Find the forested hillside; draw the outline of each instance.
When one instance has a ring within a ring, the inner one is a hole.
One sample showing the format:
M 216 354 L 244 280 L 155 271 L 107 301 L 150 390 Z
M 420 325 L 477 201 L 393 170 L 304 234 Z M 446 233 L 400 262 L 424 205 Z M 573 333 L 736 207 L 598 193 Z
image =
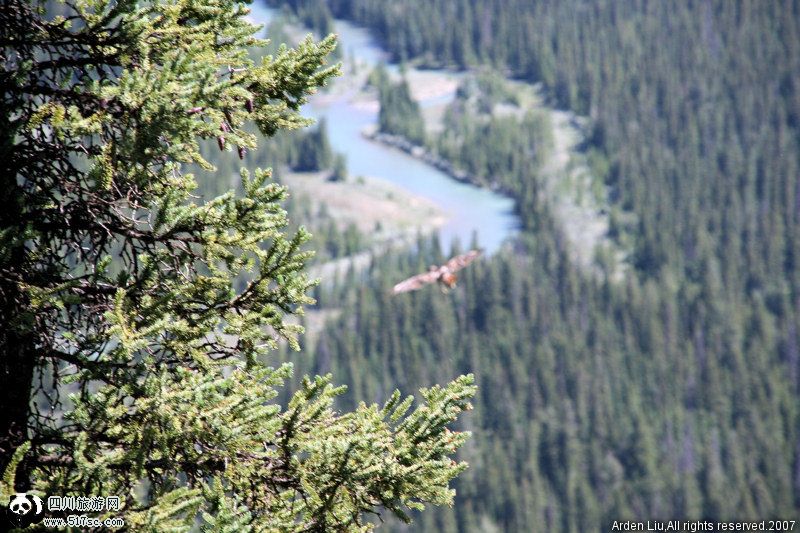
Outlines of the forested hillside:
M 474 413 L 464 426 L 475 434 L 462 456 L 472 467 L 458 483 L 456 508 L 418 517 L 417 531 L 492 531 L 491 524 L 503 531 L 599 531 L 613 519 L 738 518 L 791 515 L 796 508 L 797 394 L 786 366 L 770 354 L 779 351 L 776 332 L 766 332 L 768 315 L 764 309 L 747 312 L 749 345 L 761 344 L 762 349 L 724 353 L 726 323 L 692 318 L 697 308 L 682 310 L 680 299 L 661 295 L 669 290 L 663 284 L 627 282 L 619 287 L 589 280 L 571 265 L 551 231 L 527 240 L 519 249 L 465 271 L 458 290 L 445 295 L 434 289 L 400 298 L 388 296 L 392 283 L 443 258 L 438 249 L 425 246 L 419 257 L 390 256 L 374 265 L 366 285 L 339 288 L 321 298 L 324 305 L 344 305 L 339 319 L 331 323 L 310 359 L 295 359 L 303 371 L 330 372 L 347 377 L 354 398 L 375 401 L 385 396 L 393 382 L 410 391 L 419 384 L 433 383 L 465 371 L 475 371 L 479 392 Z
M 481 395 L 466 425 L 477 435 L 462 455 L 472 467 L 459 482 L 456 508 L 421 517 L 417 531 L 597 531 L 614 519 L 682 518 L 748 519 L 797 515 L 800 504 L 800 87 L 800 2 L 616 2 L 501 0 L 424 1 L 329 0 L 333 14 L 371 27 L 396 59 L 432 66 L 470 67 L 485 64 L 531 82 L 543 82 L 554 103 L 590 117 L 593 134 L 587 146 L 612 193 L 613 212 L 633 213 L 615 226 L 613 237 L 629 239 L 633 246 L 627 278 L 618 282 L 588 277 L 568 261 L 565 242 L 538 189 L 535 157 L 506 176 L 508 190 L 527 191 L 516 195 L 528 234 L 511 250 L 468 270 L 458 290 L 444 296 L 435 289 L 395 298 L 387 296 L 391 284 L 442 259 L 442 253 L 423 244 L 419 255 L 387 257 L 374 266 L 366 283 L 347 281 L 321 300 L 324 305 L 342 307 L 341 319 L 330 324 L 307 365 L 346 376 L 357 397 L 372 402 L 384 396 L 393 381 L 408 389 L 475 371 Z M 487 158 L 517 148 L 518 136 L 500 140 L 490 125 L 471 134 L 459 116 L 451 116 L 448 130 L 434 142 L 442 153 L 472 168 L 496 173 Z

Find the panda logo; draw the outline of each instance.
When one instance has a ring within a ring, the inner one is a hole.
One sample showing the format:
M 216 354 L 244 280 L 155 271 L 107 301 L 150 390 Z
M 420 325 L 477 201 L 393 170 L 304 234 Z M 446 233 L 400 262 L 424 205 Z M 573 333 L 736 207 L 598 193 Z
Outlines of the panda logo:
M 11 497 L 7 510 L 7 515 L 12 524 L 17 527 L 23 528 L 40 521 L 43 514 L 43 503 L 41 498 L 33 494 L 29 495 L 25 493 L 17 493 Z

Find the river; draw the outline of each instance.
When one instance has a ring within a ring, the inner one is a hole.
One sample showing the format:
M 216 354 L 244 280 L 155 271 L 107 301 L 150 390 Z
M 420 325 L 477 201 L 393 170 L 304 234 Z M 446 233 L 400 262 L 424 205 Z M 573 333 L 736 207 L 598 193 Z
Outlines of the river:
M 456 238 L 463 247 L 469 245 L 475 233 L 480 246 L 490 253 L 496 251 L 506 238 L 517 232 L 519 225 L 512 199 L 487 189 L 479 188 L 456 180 L 435 168 L 401 151 L 367 139 L 361 134 L 364 129 L 377 124 L 377 112 L 367 106 L 354 105 L 351 94 L 344 93 L 339 98 L 311 98 L 309 104 L 303 108 L 304 115 L 319 119 L 326 116 L 331 144 L 335 151 L 345 154 L 350 176 L 364 175 L 386 180 L 414 194 L 427 198 L 437 205 L 448 218 L 439 230 L 440 240 L 446 252 Z M 368 68 L 375 66 L 385 59 L 386 55 L 366 30 L 342 20 L 335 20 L 340 50 Z M 250 20 L 266 26 L 276 11 L 259 4 L 257 0 L 251 6 Z M 437 104 L 454 97 L 454 93 L 444 96 L 440 95 L 419 102 L 421 106 Z

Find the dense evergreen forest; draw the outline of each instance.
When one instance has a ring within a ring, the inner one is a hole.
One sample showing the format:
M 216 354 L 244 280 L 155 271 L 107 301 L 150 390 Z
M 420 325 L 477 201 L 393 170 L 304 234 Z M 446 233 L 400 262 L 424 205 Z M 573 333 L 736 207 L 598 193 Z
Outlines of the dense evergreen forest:
M 522 146 L 547 146 L 546 140 L 523 142 L 491 122 L 464 124 L 464 115 L 451 114 L 444 135 L 432 141 L 439 151 L 487 180 L 501 177 L 517 199 L 527 232 L 514 247 L 467 271 L 459 289 L 445 296 L 432 290 L 394 298 L 387 296 L 392 283 L 444 257 L 436 244 L 422 243 L 416 254 L 387 256 L 374 265 L 368 277 L 353 276 L 320 298 L 323 306 L 342 308 L 302 366 L 347 377 L 357 400 L 377 401 L 397 382 L 407 391 L 466 372 L 475 372 L 480 391 L 475 414 L 464 424 L 476 435 L 462 454 L 472 467 L 457 483 L 456 508 L 419 516 L 417 531 L 599 531 L 615 519 L 747 519 L 797 516 L 800 499 L 800 2 L 638 2 L 494 0 L 425 1 L 329 0 L 331 13 L 370 26 L 397 60 L 431 66 L 474 67 L 482 64 L 531 82 L 543 82 L 554 103 L 590 117 L 593 132 L 586 149 L 595 155 L 595 168 L 612 192 L 613 210 L 633 214 L 616 233 L 632 240 L 629 274 L 621 283 L 586 275 L 569 262 L 566 244 L 537 186 L 536 154 L 517 158 Z M 529 116 L 531 137 L 541 131 Z
M 460 86 L 455 99 L 448 107 L 444 117 L 443 132 L 429 143 L 429 148 L 450 162 L 472 182 L 481 186 L 498 187 L 516 199 L 518 213 L 525 228 L 534 230 L 543 210 L 540 205 L 542 181 L 541 176 L 543 163 L 551 153 L 553 148 L 552 125 L 547 115 L 533 111 L 518 113 L 500 114 L 496 111 L 501 105 L 512 106 L 515 111 L 522 111 L 514 105 L 514 94 L 488 71 L 474 79 L 468 79 Z

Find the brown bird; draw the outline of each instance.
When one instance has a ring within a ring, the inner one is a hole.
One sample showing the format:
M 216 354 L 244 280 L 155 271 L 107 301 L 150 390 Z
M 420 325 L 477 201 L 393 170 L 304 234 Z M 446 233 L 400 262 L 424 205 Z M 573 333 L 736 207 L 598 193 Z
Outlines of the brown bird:
M 457 276 L 456 272 L 464 268 L 480 256 L 482 252 L 478 250 L 472 250 L 464 254 L 454 257 L 442 266 L 431 266 L 428 272 L 414 276 L 395 285 L 392 290 L 392 294 L 397 294 L 417 290 L 429 284 L 438 282 L 445 291 L 456 286 Z

